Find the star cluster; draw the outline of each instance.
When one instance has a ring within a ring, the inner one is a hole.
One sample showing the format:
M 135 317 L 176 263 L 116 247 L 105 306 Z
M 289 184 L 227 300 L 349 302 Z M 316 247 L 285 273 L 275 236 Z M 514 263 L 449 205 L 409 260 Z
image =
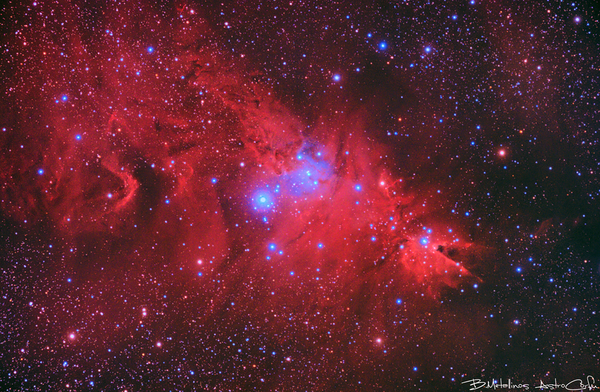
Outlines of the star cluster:
M 1 252 L 0 277 L 0 386 L 9 391 L 309 390 L 322 391 L 468 390 L 466 379 L 511 379 L 530 384 L 541 380 L 599 377 L 600 219 L 598 76 L 598 7 L 593 2 L 527 1 L 391 1 L 387 2 L 253 1 L 49 1 L 9 2 L 2 10 L 0 205 Z

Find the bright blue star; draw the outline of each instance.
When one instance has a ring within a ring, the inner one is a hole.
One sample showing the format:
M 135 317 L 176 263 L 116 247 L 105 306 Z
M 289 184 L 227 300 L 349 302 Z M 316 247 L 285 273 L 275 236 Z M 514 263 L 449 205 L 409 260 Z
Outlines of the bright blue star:
M 65 102 L 68 100 L 68 96 L 67 95 L 63 95 L 61 98 L 62 101 Z
M 335 74 L 333 75 L 333 79 L 335 82 L 339 82 L 341 80 L 341 76 L 339 74 Z
M 41 167 L 40 170 L 39 168 L 37 172 L 38 174 L 39 175 L 43 175 L 44 173 L 44 171 Z
M 217 178 L 212 178 L 211 181 L 212 184 L 216 184 L 217 182 Z
M 386 47 L 388 46 L 386 42 L 384 41 L 383 41 L 379 43 L 379 48 L 380 50 L 384 50 L 388 48 Z
M 80 140 L 82 139 L 82 136 L 79 134 L 78 133 L 75 137 L 75 139 L 79 141 Z
M 403 300 L 402 302 L 402 299 L 397 299 L 396 302 L 398 304 L 402 304 Z
M 263 211 L 269 209 L 274 205 L 273 198 L 270 192 L 262 190 L 256 193 L 252 200 L 255 210 Z
M 423 245 L 427 245 L 428 243 L 428 239 L 424 237 L 420 239 L 420 243 Z
M 154 49 L 153 47 L 148 47 L 147 49 L 148 53 L 153 53 Z

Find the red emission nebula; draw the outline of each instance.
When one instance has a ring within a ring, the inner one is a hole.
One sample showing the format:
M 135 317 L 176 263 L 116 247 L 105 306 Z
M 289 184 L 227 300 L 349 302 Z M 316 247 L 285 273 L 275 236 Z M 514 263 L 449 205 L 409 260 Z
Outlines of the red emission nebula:
M 0 171 L 3 245 L 1 383 L 11 390 L 191 391 L 196 390 L 346 390 L 469 390 L 461 381 L 483 376 L 528 379 L 554 373 L 537 362 L 518 363 L 523 351 L 504 352 L 515 335 L 533 352 L 533 334 L 525 331 L 530 304 L 520 302 L 527 290 L 506 284 L 550 252 L 536 242 L 524 244 L 523 239 L 556 238 L 557 218 L 576 231 L 582 214 L 570 210 L 560 218 L 504 200 L 511 178 L 491 175 L 526 153 L 516 141 L 497 138 L 494 133 L 474 135 L 477 114 L 464 107 L 453 121 L 454 102 L 443 105 L 421 95 L 419 82 L 389 71 L 406 45 L 366 27 L 375 10 L 370 3 L 349 32 L 370 40 L 348 55 L 348 45 L 327 37 L 315 43 L 314 52 L 327 53 L 330 44 L 342 58 L 355 56 L 353 64 L 342 66 L 325 55 L 301 57 L 311 49 L 291 43 L 288 51 L 267 46 L 267 35 L 284 34 L 275 40 L 301 41 L 302 34 L 291 26 L 293 4 L 252 4 L 58 1 L 7 5 L 3 15 L 3 85 Z M 306 21 L 320 12 L 338 23 L 360 7 L 322 5 L 321 11 L 307 11 Z M 401 66 L 405 74 L 443 45 L 413 43 L 421 53 Z M 598 364 L 598 357 L 583 349 L 584 364 Z M 255 37 L 248 34 L 262 19 L 267 26 Z M 327 35 L 324 21 L 313 20 L 313 28 Z M 539 270 L 544 282 L 560 273 Z M 235 38 L 236 22 L 248 31 Z M 469 13 L 466 2 L 451 12 Z M 244 50 L 241 39 L 258 45 Z M 284 63 L 276 73 L 270 62 Z M 280 75 L 287 72 L 296 79 L 291 82 Z

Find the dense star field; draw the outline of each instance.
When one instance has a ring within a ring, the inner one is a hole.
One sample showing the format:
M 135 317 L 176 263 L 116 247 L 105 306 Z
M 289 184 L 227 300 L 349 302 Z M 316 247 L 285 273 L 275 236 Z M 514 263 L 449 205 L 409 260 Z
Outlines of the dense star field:
M 599 5 L 589 2 L 486 0 L 434 1 L 183 1 L 30 0 L 7 3 L 1 12 L 0 109 L 0 389 L 8 391 L 412 391 L 468 391 L 474 379 L 535 386 L 600 376 L 600 93 Z

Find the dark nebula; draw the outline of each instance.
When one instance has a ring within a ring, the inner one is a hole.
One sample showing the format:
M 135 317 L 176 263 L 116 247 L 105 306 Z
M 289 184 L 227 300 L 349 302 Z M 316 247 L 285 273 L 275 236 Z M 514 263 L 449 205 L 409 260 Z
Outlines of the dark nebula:
M 362 2 L 270 1 L 208 2 L 45 0 L 7 3 L 1 12 L 0 229 L 2 234 L 0 288 L 0 386 L 6 391 L 267 391 L 468 391 L 470 380 L 535 385 L 599 378 L 600 244 L 599 55 L 598 5 L 593 2 L 525 1 L 394 1 Z

